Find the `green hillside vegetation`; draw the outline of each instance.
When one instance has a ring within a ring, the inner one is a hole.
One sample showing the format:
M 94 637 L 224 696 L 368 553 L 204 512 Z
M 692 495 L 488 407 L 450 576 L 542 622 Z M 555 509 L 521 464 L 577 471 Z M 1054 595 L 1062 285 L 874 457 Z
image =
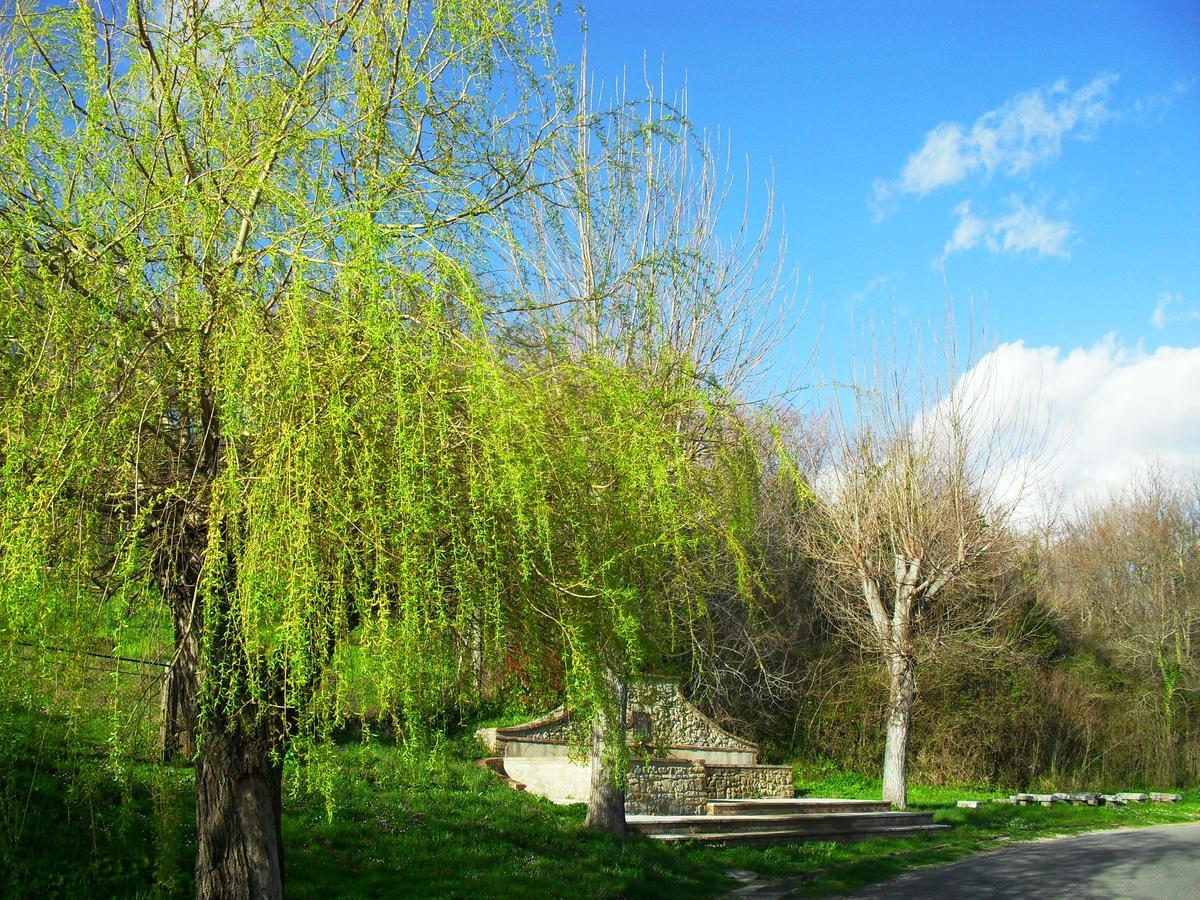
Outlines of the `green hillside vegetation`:
M 945 862 L 1001 843 L 1104 828 L 1200 819 L 1200 791 L 1188 791 L 1182 804 L 1108 808 L 991 806 L 976 810 L 954 809 L 956 799 L 993 797 L 1000 792 L 981 786 L 913 786 L 913 807 L 936 810 L 936 820 L 956 826 L 952 832 L 904 839 L 879 839 L 847 844 L 817 842 L 760 849 L 667 845 L 641 837 L 624 840 L 582 829 L 583 806 L 561 806 L 511 789 L 473 763 L 482 750 L 464 724 L 436 747 L 413 753 L 385 735 L 362 745 L 356 738 L 337 744 L 332 818 L 322 791 L 291 777 L 284 821 L 289 888 L 296 896 L 351 897 L 507 896 L 652 897 L 720 896 L 733 886 L 728 870 L 751 870 L 766 879 L 793 879 L 805 895 L 837 892 L 880 880 L 911 867 Z M 11 897 L 68 896 L 191 896 L 195 841 L 191 768 L 137 764 L 121 773 L 106 768 L 100 736 L 68 730 L 65 720 L 30 713 L 10 704 L 3 707 L 4 736 L 0 798 L 5 840 L 0 847 L 0 891 Z M 799 778 L 799 790 L 816 796 L 879 797 L 879 779 L 845 775 L 816 780 Z

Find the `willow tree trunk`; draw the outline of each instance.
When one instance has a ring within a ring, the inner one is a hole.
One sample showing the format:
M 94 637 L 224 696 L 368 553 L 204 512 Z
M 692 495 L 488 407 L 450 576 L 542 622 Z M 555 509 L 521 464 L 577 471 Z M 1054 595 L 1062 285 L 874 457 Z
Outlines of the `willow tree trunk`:
M 171 612 L 174 641 L 171 659 L 162 684 L 160 744 L 164 761 L 178 756 L 191 761 L 197 753 L 196 731 L 198 719 L 199 655 L 201 620 L 199 586 L 203 571 L 208 529 L 206 511 L 177 496 L 169 499 L 163 504 L 157 525 L 151 536 L 160 546 L 154 560 L 155 575 Z
M 628 832 L 625 811 L 624 773 L 618 771 L 617 765 L 624 757 L 625 721 L 627 713 L 627 685 L 622 681 L 619 690 L 619 699 L 616 720 L 602 708 L 592 722 L 590 760 L 590 782 L 585 827 L 624 837 Z
M 882 799 L 901 809 L 907 807 L 907 748 L 912 716 L 912 711 L 916 696 L 916 660 L 909 655 L 895 654 L 888 659 L 889 679 L 889 704 L 886 725 L 886 736 L 884 756 Z
M 197 618 L 191 602 L 184 598 L 173 603 L 175 641 L 173 658 L 165 674 L 161 698 L 162 718 L 160 740 L 164 761 L 179 757 L 190 760 L 196 756 L 196 726 L 198 719 L 197 699 L 199 650 Z
M 196 897 L 200 900 L 279 900 L 283 895 L 283 848 L 281 830 L 281 797 L 282 767 L 272 756 L 270 742 L 265 731 L 247 731 L 239 724 L 216 723 L 204 734 L 196 766 L 196 797 L 198 846 L 196 864 Z

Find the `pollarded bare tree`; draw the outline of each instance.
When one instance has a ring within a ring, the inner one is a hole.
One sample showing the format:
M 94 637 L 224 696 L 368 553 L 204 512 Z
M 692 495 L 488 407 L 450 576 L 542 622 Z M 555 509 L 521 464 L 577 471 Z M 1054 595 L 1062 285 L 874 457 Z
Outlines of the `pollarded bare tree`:
M 989 582 L 1008 557 L 1011 517 L 1023 494 L 1018 461 L 1034 448 L 1034 432 L 1012 408 L 997 404 L 997 387 L 986 358 L 968 376 L 955 382 L 953 349 L 944 355 L 945 369 L 912 381 L 906 377 L 906 360 L 888 369 L 877 365 L 868 383 L 855 384 L 851 401 L 837 412 L 832 460 L 820 479 L 805 540 L 810 552 L 822 562 L 828 577 L 821 594 L 831 616 L 860 647 L 877 657 L 886 669 L 889 693 L 883 772 L 883 798 L 902 808 L 907 804 L 907 750 L 920 667 L 952 643 L 975 639 L 984 647 L 990 642 L 989 629 L 1004 609 L 1005 599 Z

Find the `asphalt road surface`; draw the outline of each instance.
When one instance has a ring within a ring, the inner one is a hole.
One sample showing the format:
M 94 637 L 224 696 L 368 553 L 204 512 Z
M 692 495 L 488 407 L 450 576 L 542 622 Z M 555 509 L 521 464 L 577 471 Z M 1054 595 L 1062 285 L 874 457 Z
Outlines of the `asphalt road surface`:
M 1150 900 L 1200 900 L 1200 823 L 1105 831 L 1069 838 L 1019 844 L 982 854 L 954 864 L 911 872 L 853 895 L 858 898 L 931 898 L 939 900 L 958 898 L 1146 898 Z

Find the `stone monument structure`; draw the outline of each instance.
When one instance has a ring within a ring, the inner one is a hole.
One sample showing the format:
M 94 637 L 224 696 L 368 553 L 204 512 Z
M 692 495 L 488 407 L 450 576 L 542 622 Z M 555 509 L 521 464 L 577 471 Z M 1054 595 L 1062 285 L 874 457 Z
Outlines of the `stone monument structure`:
M 788 766 L 759 765 L 757 745 L 730 734 L 689 703 L 675 683 L 664 680 L 649 680 L 630 685 L 626 725 L 631 741 L 648 752 L 631 763 L 626 786 L 626 809 L 629 814 L 668 815 L 696 815 L 705 813 L 710 800 L 793 798 L 792 769 Z M 495 756 L 487 762 L 493 770 L 532 792 L 559 803 L 586 802 L 589 788 L 589 760 L 571 752 L 570 739 L 573 726 L 570 712 L 562 707 L 536 720 L 511 727 L 482 729 L 477 733 Z

